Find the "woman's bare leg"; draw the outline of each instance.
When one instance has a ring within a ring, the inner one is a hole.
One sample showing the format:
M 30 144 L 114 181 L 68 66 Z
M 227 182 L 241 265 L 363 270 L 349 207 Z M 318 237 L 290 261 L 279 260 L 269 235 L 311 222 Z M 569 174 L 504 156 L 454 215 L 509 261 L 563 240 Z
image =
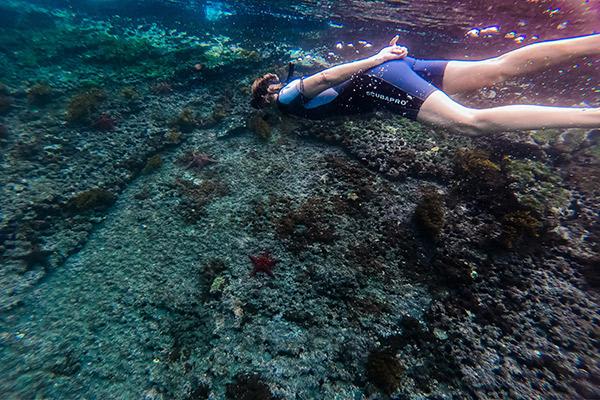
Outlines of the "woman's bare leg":
M 514 105 L 483 109 L 474 109 L 465 107 L 456 102 L 439 90 L 430 95 L 422 105 L 418 115 L 417 120 L 424 123 L 449 129 L 458 133 L 475 136 L 498 132 L 527 130 L 549 128 L 600 128 L 600 108 L 581 108 L 551 107 L 532 105 Z
M 511 105 L 484 109 L 474 110 L 475 117 L 475 121 L 479 130 L 483 133 L 489 133 L 505 131 L 512 131 L 554 128 L 600 128 L 600 108 L 580 108 L 554 107 L 531 105 Z
M 446 93 L 451 94 L 470 91 L 502 82 L 508 78 L 532 73 L 546 68 L 550 66 L 570 61 L 577 58 L 587 56 L 600 55 L 600 33 L 579 37 L 540 42 L 522 47 L 494 58 L 478 61 L 450 61 L 446 68 L 443 79 L 443 88 Z

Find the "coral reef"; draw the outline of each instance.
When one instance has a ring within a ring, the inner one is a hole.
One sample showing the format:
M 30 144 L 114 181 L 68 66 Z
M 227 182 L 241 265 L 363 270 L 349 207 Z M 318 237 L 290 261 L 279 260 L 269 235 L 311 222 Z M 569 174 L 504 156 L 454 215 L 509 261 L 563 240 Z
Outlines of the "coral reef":
M 171 126 L 178 128 L 182 132 L 187 133 L 191 132 L 199 126 L 199 122 L 196 115 L 193 110 L 189 108 L 184 108 L 175 119 L 171 121 Z
M 160 154 L 156 154 L 147 159 L 147 160 L 141 172 L 143 175 L 149 174 L 157 170 L 162 166 L 163 162 L 162 158 Z
M 272 133 L 272 129 L 268 122 L 264 118 L 263 116 L 257 114 L 248 119 L 247 127 L 260 138 L 263 140 L 267 140 L 270 139 Z
M 423 190 L 423 196 L 415 210 L 415 219 L 418 226 L 423 232 L 431 238 L 435 239 L 439 236 L 444 224 L 444 209 L 442 197 L 435 188 L 427 188 Z
M 366 368 L 366 375 L 367 379 L 383 392 L 388 395 L 389 395 L 399 388 L 403 375 L 404 369 L 393 353 L 390 349 L 382 349 L 380 350 L 375 350 L 370 352 L 367 361 Z
M 226 398 L 229 400 L 275 400 L 276 398 L 272 394 L 268 386 L 262 380 L 261 376 L 257 374 L 246 374 L 240 373 L 235 376 L 233 382 L 226 385 Z
M 180 207 L 182 213 L 187 222 L 193 223 L 197 221 L 205 215 L 205 207 L 218 197 L 226 196 L 229 192 L 227 185 L 216 180 L 204 180 L 198 185 L 186 180 L 178 179 L 173 183 L 183 197 Z
M 116 196 L 112 193 L 106 190 L 98 188 L 94 188 L 80 193 L 70 199 L 66 205 L 67 210 L 82 212 L 90 210 L 99 210 L 108 208 L 115 202 Z
M 126 86 L 121 89 L 121 96 L 128 101 L 131 102 L 139 100 L 141 97 L 140 93 L 137 90 L 134 86 Z
M 185 166 L 186 169 L 201 170 L 206 166 L 218 162 L 218 161 L 207 154 L 197 151 L 191 151 L 186 153 L 179 159 L 179 163 Z
M 13 102 L 11 98 L 5 95 L 0 95 L 0 114 L 4 114 L 8 113 L 11 109 L 13 105 Z
M 93 122 L 92 127 L 98 130 L 103 131 L 111 131 L 115 129 L 116 127 L 116 121 L 110 114 L 106 113 L 103 113 Z
M 41 106 L 46 104 L 51 101 L 53 93 L 51 86 L 47 83 L 43 82 L 39 82 L 27 89 L 27 98 L 30 104 Z
M 173 92 L 173 85 L 167 82 L 159 82 L 151 86 L 151 91 L 156 94 L 164 95 L 169 94 Z
M 259 272 L 265 273 L 271 277 L 274 277 L 273 271 L 272 271 L 277 262 L 277 260 L 271 256 L 270 252 L 264 252 L 258 255 L 250 255 L 249 257 L 252 263 L 253 267 L 252 271 L 250 272 L 250 276 L 255 276 Z
M 303 251 L 309 246 L 316 243 L 329 244 L 333 242 L 336 237 L 334 225 L 330 218 L 327 207 L 327 203 L 321 198 L 316 197 L 308 199 L 296 208 L 292 208 L 289 204 L 289 199 L 280 199 L 280 204 L 290 210 L 275 222 L 275 229 L 278 235 L 283 239 L 290 250 L 296 253 Z
M 106 94 L 100 89 L 92 89 L 74 96 L 70 101 L 67 107 L 66 120 L 67 122 L 72 124 L 83 123 L 91 123 L 91 119 L 101 102 L 106 98 Z

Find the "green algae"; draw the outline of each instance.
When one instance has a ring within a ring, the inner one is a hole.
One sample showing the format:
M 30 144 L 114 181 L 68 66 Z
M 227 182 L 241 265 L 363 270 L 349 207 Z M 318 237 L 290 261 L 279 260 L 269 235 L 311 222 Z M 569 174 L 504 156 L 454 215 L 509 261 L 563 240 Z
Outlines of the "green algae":
M 570 192 L 563 187 L 562 178 L 547 165 L 541 162 L 528 159 L 520 160 L 505 158 L 506 163 L 503 166 L 507 175 L 511 181 L 510 187 L 514 192 L 517 199 L 521 205 L 534 211 L 540 215 L 544 215 L 548 213 L 555 213 L 568 205 L 570 198 Z

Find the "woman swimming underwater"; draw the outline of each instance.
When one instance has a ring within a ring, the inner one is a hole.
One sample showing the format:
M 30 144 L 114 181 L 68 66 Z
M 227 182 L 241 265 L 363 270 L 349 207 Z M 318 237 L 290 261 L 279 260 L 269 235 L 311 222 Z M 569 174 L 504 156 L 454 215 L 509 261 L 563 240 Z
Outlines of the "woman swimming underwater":
M 294 80 L 284 85 L 275 74 L 267 74 L 255 80 L 252 87 L 252 106 L 256 108 L 275 106 L 285 113 L 312 119 L 320 119 L 341 115 L 350 115 L 382 109 L 387 109 L 414 120 L 430 125 L 446 128 L 457 133 L 473 136 L 495 132 L 550 128 L 600 128 L 600 108 L 581 108 L 528 105 L 513 105 L 482 109 L 467 108 L 447 96 L 500 83 L 509 78 L 531 73 L 553 65 L 566 62 L 584 56 L 600 55 L 600 33 L 586 36 L 535 43 L 496 57 L 479 61 L 423 60 L 407 57 L 407 48 L 396 45 L 400 36 L 394 37 L 388 46 L 374 56 L 330 68 L 310 76 Z

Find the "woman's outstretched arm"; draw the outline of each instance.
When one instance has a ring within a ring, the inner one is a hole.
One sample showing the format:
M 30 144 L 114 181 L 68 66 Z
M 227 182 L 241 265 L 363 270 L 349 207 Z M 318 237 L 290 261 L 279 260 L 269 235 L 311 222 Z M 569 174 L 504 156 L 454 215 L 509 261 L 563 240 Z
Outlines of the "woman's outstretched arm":
M 303 93 L 306 98 L 311 98 L 317 95 L 323 91 L 347 80 L 354 76 L 379 65 L 387 61 L 404 58 L 407 54 L 407 48 L 396 45 L 400 36 L 396 36 L 390 42 L 390 46 L 385 48 L 375 55 L 368 58 L 340 65 L 327 69 L 304 79 L 303 80 Z

